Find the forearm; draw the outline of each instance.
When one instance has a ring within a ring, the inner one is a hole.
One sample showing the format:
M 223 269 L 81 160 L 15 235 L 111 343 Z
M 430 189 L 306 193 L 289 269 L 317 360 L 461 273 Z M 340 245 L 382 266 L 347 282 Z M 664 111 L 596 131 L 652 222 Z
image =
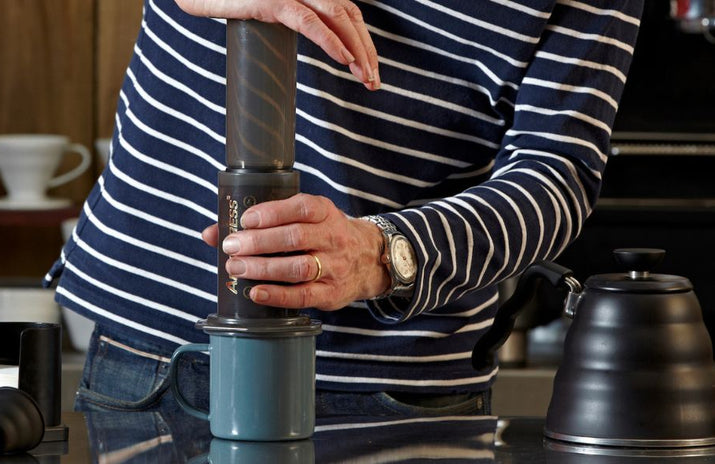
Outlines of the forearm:
M 612 2 L 611 9 L 584 12 L 582 5 L 561 5 L 556 7 L 515 97 L 513 119 L 498 150 L 493 175 L 489 180 L 460 194 L 389 215 L 414 244 L 420 263 L 414 297 L 408 302 L 390 301 L 373 308 L 373 314 L 386 313 L 398 321 L 426 311 L 432 311 L 458 298 L 466 292 L 478 290 L 519 272 L 536 260 L 554 258 L 578 235 L 597 198 L 606 161 L 611 130 L 629 66 L 637 32 L 637 18 L 640 13 L 639 2 L 622 3 Z

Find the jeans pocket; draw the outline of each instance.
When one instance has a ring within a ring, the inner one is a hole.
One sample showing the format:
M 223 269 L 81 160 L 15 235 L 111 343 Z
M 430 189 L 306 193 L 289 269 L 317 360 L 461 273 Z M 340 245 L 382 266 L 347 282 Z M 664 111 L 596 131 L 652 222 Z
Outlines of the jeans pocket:
M 426 398 L 423 402 L 418 400 L 408 402 L 402 401 L 385 392 L 379 392 L 374 395 L 375 400 L 380 403 L 385 407 L 400 415 L 429 416 L 464 415 L 481 415 L 490 414 L 489 399 L 489 391 L 478 393 L 470 393 L 458 395 L 446 395 L 438 398 L 431 396 Z
M 320 418 L 357 415 L 372 416 L 436 416 L 459 415 L 490 415 L 490 391 L 475 393 L 468 393 L 457 395 L 411 395 L 409 400 L 399 399 L 386 392 L 362 393 L 333 392 L 319 389 L 316 393 L 316 416 Z
M 161 354 L 157 354 L 116 340 L 96 329 L 91 340 L 82 380 L 79 387 L 75 401 L 75 410 L 106 410 L 139 411 L 148 410 L 159 402 L 168 389 L 168 377 L 170 358 Z

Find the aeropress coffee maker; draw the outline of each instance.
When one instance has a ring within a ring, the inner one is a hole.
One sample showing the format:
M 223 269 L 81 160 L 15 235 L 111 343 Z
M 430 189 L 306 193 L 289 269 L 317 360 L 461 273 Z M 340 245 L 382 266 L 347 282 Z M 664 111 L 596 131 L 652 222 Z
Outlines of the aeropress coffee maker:
M 230 276 L 224 268 L 228 257 L 218 245 L 218 312 L 197 323 L 197 327 L 209 335 L 211 343 L 183 345 L 174 352 L 170 370 L 172 390 L 181 407 L 192 415 L 209 421 L 211 432 L 215 437 L 235 440 L 268 441 L 303 439 L 313 435 L 315 416 L 315 338 L 321 331 L 321 324 L 295 310 L 263 306 L 255 303 L 248 296 L 250 289 L 256 282 Z M 294 160 L 297 41 L 295 32 L 279 24 L 270 24 L 252 20 L 227 20 L 226 162 L 227 168 L 218 175 L 218 207 L 219 245 L 229 233 L 240 230 L 240 217 L 249 206 L 265 201 L 287 198 L 299 192 L 299 174 L 291 168 Z M 206 413 L 190 405 L 182 395 L 177 378 L 178 358 L 188 351 L 207 351 L 210 356 L 210 410 Z

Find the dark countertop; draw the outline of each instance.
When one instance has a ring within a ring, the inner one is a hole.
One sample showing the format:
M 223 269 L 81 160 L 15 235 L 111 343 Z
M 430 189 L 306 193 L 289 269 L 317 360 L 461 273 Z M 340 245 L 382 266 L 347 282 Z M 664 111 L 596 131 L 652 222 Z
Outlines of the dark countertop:
M 63 422 L 69 427 L 69 440 L 65 443 L 44 443 L 27 455 L 0 457 L 0 463 L 49 463 L 72 464 L 92 463 L 113 464 L 126 463 L 189 464 L 268 463 L 292 464 L 339 463 L 451 462 L 487 464 L 498 463 L 521 464 L 630 464 L 676 463 L 695 464 L 715 463 L 715 447 L 711 447 L 695 456 L 658 457 L 645 453 L 634 455 L 623 450 L 609 449 L 612 455 L 594 454 L 596 448 L 560 450 L 555 442 L 545 442 L 542 433 L 544 418 L 459 416 L 406 418 L 366 417 L 340 417 L 329 420 L 319 420 L 313 437 L 307 440 L 265 443 L 230 441 L 213 438 L 210 434 L 208 423 L 187 415 L 167 418 L 155 413 L 63 413 Z

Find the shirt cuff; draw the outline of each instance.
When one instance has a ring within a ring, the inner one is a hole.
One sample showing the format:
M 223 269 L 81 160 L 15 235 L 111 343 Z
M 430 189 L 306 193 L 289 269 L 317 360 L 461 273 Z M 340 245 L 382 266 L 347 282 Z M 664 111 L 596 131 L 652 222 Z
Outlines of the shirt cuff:
M 373 318 L 382 323 L 387 324 L 396 324 L 410 319 L 408 310 L 410 303 L 410 299 L 399 297 L 388 297 L 380 299 L 366 300 L 368 310 Z

